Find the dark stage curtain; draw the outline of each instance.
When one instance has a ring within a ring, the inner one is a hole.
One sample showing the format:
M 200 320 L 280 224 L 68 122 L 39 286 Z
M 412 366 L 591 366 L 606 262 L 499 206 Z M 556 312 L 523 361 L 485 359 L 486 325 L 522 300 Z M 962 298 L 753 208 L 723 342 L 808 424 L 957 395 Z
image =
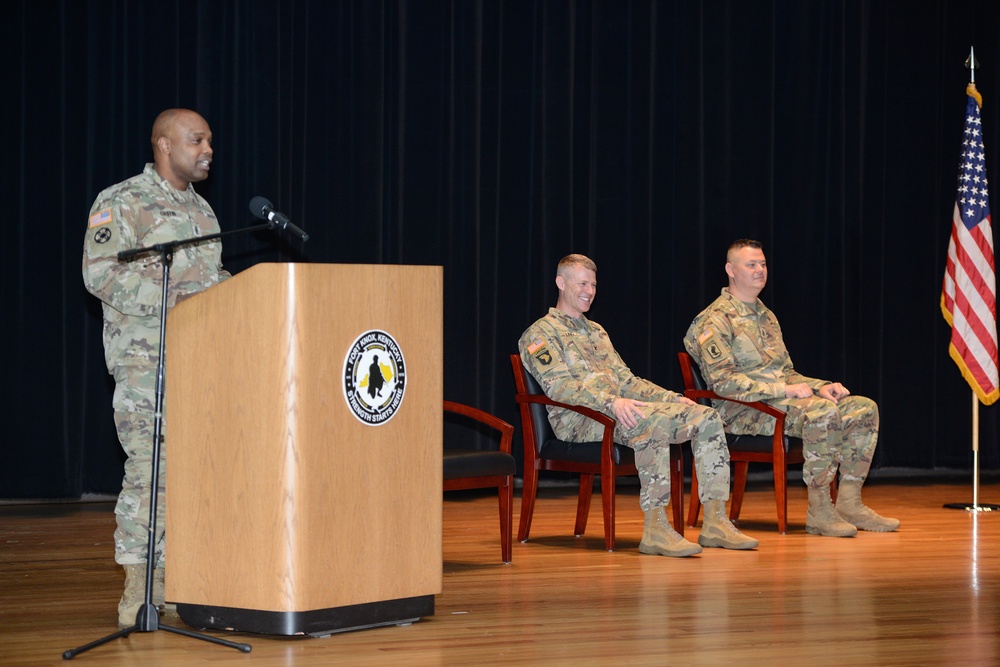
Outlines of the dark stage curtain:
M 1000 6 L 992 0 L 698 2 L 521 0 L 327 1 L 166 0 L 157 2 L 19 0 L 0 23 L 5 48 L 2 177 L 8 231 L 2 252 L 3 443 L 0 497 L 68 497 L 119 490 L 122 457 L 112 425 L 111 383 L 102 358 L 100 304 L 81 286 L 80 263 L 88 209 L 100 190 L 139 172 L 150 157 L 149 130 L 156 113 L 173 105 L 196 108 L 213 126 L 216 154 L 210 179 L 198 185 L 228 230 L 252 224 L 246 202 L 264 194 L 313 237 L 306 245 L 267 232 L 226 241 L 224 261 L 234 273 L 264 261 L 443 264 L 445 276 L 445 395 L 518 421 L 507 359 L 523 329 L 555 303 L 554 266 L 564 253 L 585 252 L 599 264 L 600 292 L 590 316 L 605 325 L 632 371 L 676 390 L 681 384 L 675 356 L 689 322 L 724 286 L 724 250 L 735 237 L 754 237 L 764 242 L 772 276 L 762 298 L 778 315 L 799 371 L 836 380 L 880 402 L 883 423 L 875 467 L 971 469 L 971 392 L 947 354 L 949 331 L 938 310 L 962 136 L 968 48 L 976 46 L 989 172 L 1000 175 Z M 996 407 L 982 409 L 981 460 L 984 470 L 999 469 Z

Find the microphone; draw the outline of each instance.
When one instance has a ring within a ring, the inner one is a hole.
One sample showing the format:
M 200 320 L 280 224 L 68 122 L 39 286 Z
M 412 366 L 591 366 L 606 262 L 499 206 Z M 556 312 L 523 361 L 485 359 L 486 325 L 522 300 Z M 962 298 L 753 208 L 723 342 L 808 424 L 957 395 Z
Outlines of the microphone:
M 250 211 L 256 218 L 268 221 L 272 227 L 277 226 L 281 229 L 290 233 L 304 242 L 308 240 L 309 235 L 301 229 L 291 223 L 288 217 L 274 209 L 272 203 L 264 197 L 260 196 L 254 196 L 249 203 L 249 207 Z

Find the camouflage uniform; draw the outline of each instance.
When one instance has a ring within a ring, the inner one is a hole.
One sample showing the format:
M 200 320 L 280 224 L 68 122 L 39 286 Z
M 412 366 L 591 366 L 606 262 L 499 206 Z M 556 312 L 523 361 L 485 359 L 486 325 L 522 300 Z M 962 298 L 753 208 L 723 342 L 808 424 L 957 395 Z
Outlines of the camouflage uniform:
M 116 507 L 116 561 L 123 565 L 145 563 L 149 531 L 150 488 L 155 409 L 155 378 L 159 350 L 162 268 L 159 255 L 154 252 L 123 263 L 116 258 L 119 251 L 219 232 L 218 220 L 208 203 L 189 185 L 185 192 L 174 189 L 149 163 L 143 173 L 102 191 L 94 202 L 85 239 L 82 268 L 85 287 L 102 301 L 104 317 L 103 337 L 107 367 L 115 380 L 113 406 L 118 437 L 127 456 L 121 490 Z M 221 267 L 221 242 L 216 241 L 176 249 L 172 259 L 167 307 L 171 307 L 181 298 L 204 290 L 230 276 Z M 165 441 L 161 441 L 156 544 L 158 567 L 163 565 Z
M 618 355 L 603 327 L 583 316 L 577 319 L 551 307 L 548 314 L 529 327 L 520 337 L 519 348 L 523 363 L 550 398 L 561 402 L 588 407 L 613 417 L 612 404 L 616 398 L 622 397 L 650 403 L 643 410 L 647 416 L 629 430 L 619 423 L 615 430 L 614 440 L 633 449 L 641 483 L 640 504 L 644 511 L 667 505 L 670 497 L 669 444 L 691 441 L 702 501 L 728 499 L 730 486 L 729 457 L 721 420 L 716 411 L 706 407 L 678 402 L 678 394 L 634 375 Z M 573 411 L 548 407 L 549 421 L 557 438 L 573 442 L 597 441 L 602 438 L 603 428 L 596 422 Z
M 758 299 L 754 305 L 742 302 L 724 288 L 720 296 L 694 319 L 684 339 L 685 347 L 698 364 L 709 387 L 721 396 L 746 401 L 762 401 L 786 412 L 785 430 L 787 434 L 802 438 L 806 462 L 803 468 L 803 479 L 808 486 L 818 488 L 830 485 L 839 468 L 842 480 L 863 482 L 867 475 L 877 441 L 879 418 L 877 405 L 867 397 L 850 395 L 835 403 L 818 396 L 818 390 L 831 382 L 803 376 L 795 371 L 784 343 L 776 316 Z M 742 434 L 773 434 L 774 418 L 746 406 L 726 401 L 714 401 L 715 406 L 723 416 L 727 431 Z M 815 392 L 812 398 L 785 398 L 785 385 L 805 383 Z

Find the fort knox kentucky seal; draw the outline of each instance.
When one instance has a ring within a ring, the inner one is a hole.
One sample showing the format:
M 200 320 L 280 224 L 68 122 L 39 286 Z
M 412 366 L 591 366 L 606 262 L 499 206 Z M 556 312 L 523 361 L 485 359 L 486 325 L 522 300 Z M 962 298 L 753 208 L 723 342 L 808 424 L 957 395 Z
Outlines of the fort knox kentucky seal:
M 404 358 L 400 347 L 392 336 L 382 330 L 370 330 L 360 335 L 350 347 L 345 358 L 343 375 L 345 399 L 353 415 L 363 423 L 375 426 L 383 424 L 395 415 L 403 399 L 406 379 Z

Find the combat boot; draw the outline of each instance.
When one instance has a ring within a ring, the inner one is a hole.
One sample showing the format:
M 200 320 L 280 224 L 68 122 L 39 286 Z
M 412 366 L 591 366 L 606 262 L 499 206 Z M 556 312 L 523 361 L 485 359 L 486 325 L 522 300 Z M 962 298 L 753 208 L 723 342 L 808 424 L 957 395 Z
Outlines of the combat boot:
M 125 571 L 125 589 L 118 606 L 118 626 L 125 629 L 135 624 L 137 614 L 145 601 L 145 585 L 146 563 L 122 565 Z
M 152 604 L 158 608 L 162 608 L 165 603 L 165 570 L 162 568 L 155 568 L 152 591 Z
M 854 537 L 857 533 L 857 527 L 843 520 L 835 510 L 831 499 L 829 486 L 816 488 L 808 487 L 808 506 L 806 522 L 806 533 L 836 537 Z
M 702 552 L 702 547 L 687 540 L 672 528 L 662 505 L 651 510 L 645 511 L 644 528 L 639 548 L 640 553 L 651 555 L 661 555 L 675 557 L 687 557 Z
M 870 508 L 864 505 L 861 499 L 861 493 L 862 481 L 842 481 L 838 493 L 838 499 L 836 505 L 836 511 L 839 516 L 860 530 L 879 532 L 891 532 L 897 530 L 900 524 L 898 519 L 882 517 Z
M 739 531 L 732 523 L 726 514 L 725 502 L 721 500 L 708 500 L 703 504 L 705 515 L 701 532 L 697 542 L 703 547 L 718 547 L 737 550 L 755 549 L 760 541 L 749 537 Z
M 165 602 L 165 569 L 161 567 L 154 569 L 154 576 L 152 594 L 152 603 L 158 610 L 162 616 L 177 616 L 177 612 L 176 605 Z

